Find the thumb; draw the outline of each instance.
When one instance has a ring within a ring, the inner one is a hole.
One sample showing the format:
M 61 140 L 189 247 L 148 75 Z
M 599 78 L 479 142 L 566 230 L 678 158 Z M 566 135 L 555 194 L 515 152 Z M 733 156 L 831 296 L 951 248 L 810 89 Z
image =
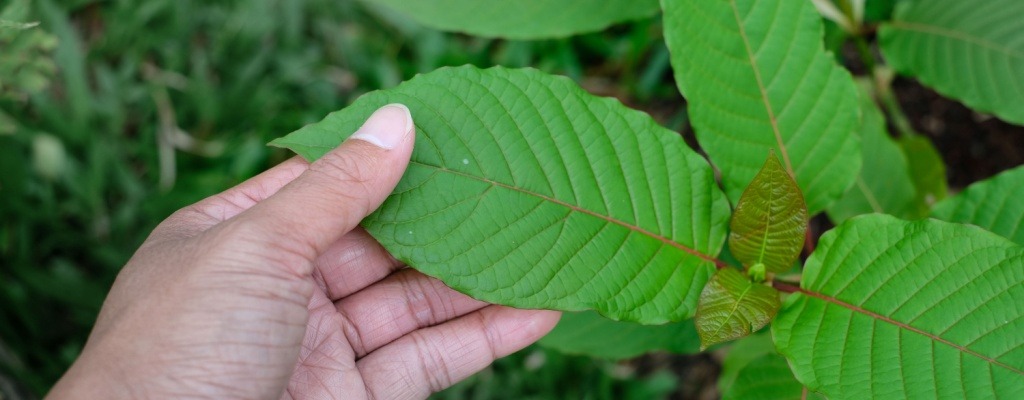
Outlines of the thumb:
M 339 146 L 315 162 L 301 175 L 276 193 L 238 216 L 233 222 L 242 225 L 261 244 L 312 261 L 332 243 L 357 226 L 360 221 L 375 210 L 393 190 L 407 167 L 414 143 L 414 124 L 408 108 L 400 104 L 389 104 L 375 111 L 361 127 Z

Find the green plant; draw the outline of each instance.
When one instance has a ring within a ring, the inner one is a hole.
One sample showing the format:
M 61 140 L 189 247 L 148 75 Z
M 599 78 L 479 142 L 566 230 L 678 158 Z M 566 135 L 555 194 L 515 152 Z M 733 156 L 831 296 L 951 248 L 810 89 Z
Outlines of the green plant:
M 694 315 L 701 348 L 750 335 L 771 322 L 772 350 L 764 333 L 740 340 L 726 359 L 723 391 L 728 398 L 798 398 L 812 391 L 833 398 L 1013 398 L 1024 396 L 1024 255 L 1017 224 L 1003 222 L 992 215 L 1020 215 L 1021 208 L 1007 200 L 1021 176 L 1010 172 L 932 207 L 945 196 L 942 167 L 929 143 L 910 129 L 889 87 L 892 75 L 865 42 L 875 25 L 864 15 L 883 20 L 892 8 L 888 1 L 814 2 L 859 50 L 869 76 L 860 87 L 823 47 L 823 23 L 811 2 L 780 0 L 662 0 L 664 33 L 675 75 L 700 146 L 722 176 L 676 135 L 614 100 L 590 96 L 571 81 L 529 69 L 442 68 L 386 90 L 368 93 L 346 108 L 271 143 L 313 160 L 338 144 L 380 105 L 399 101 L 412 109 L 419 137 L 409 170 L 392 197 L 363 224 L 396 258 L 480 300 L 522 307 L 598 312 L 569 317 L 545 344 L 604 357 L 626 357 L 657 348 L 692 352 L 694 335 L 680 324 Z M 881 49 L 894 68 L 980 109 L 1019 124 L 1024 90 L 1018 83 L 1024 54 L 1019 1 L 1001 0 L 979 8 L 953 1 L 903 1 L 881 27 Z M 537 37 L 592 30 L 615 21 L 580 18 L 590 2 L 558 3 L 565 18 L 534 18 L 528 24 L 502 25 L 521 16 L 492 4 L 471 18 L 456 18 L 464 1 L 422 1 L 423 11 L 410 14 L 430 26 L 490 36 Z M 825 211 L 839 226 L 821 235 L 807 230 L 807 217 Z M 930 219 L 909 222 L 882 213 L 913 219 L 929 215 L 984 226 L 1006 237 L 972 226 Z M 554 1 L 523 0 L 520 11 L 552 9 Z M 622 19 L 646 14 L 645 7 L 608 2 L 622 7 Z M 647 342 L 643 345 L 619 346 L 623 336 Z M 893 140 L 885 130 L 887 117 L 900 136 Z M 921 50 L 929 46 L 944 46 L 942 53 Z M 807 258 L 797 261 L 807 239 Z M 722 249 L 728 235 L 729 255 Z

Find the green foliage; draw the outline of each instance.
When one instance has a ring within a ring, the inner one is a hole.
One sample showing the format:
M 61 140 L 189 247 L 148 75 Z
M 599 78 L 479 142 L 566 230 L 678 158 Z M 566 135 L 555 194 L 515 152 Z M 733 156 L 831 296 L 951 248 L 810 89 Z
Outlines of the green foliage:
M 729 351 L 723 362 L 723 369 L 718 384 L 723 400 L 781 400 L 824 399 L 819 394 L 805 392 L 804 388 L 793 376 L 784 357 L 775 352 L 770 335 L 766 333 L 752 335 L 737 342 Z
M 835 64 L 834 59 L 822 49 L 822 22 L 810 1 L 698 0 L 664 0 L 666 42 L 672 54 L 672 63 L 678 85 L 687 100 L 692 123 L 699 143 L 722 173 L 723 184 L 730 199 L 736 200 L 761 167 L 761 162 L 772 149 L 780 155 L 786 168 L 795 178 L 803 192 L 811 215 L 821 211 L 841 196 L 854 182 L 861 166 L 856 90 L 849 73 Z
M 700 341 L 694 324 L 688 321 L 658 325 L 643 325 L 635 323 L 611 320 L 591 311 L 586 312 L 564 313 L 557 327 L 539 342 L 542 346 L 558 350 L 567 354 L 578 354 L 607 359 L 624 359 L 631 358 L 654 351 L 664 351 L 683 354 L 696 353 L 700 348 Z
M 648 115 L 624 107 L 618 101 L 589 95 L 569 80 L 530 70 L 447 68 L 418 77 L 393 89 L 369 93 L 347 108 L 272 143 L 293 150 L 309 160 L 316 159 L 354 132 L 376 108 L 395 101 L 408 105 L 417 124 L 418 143 L 405 177 L 382 207 L 363 222 L 368 231 L 399 260 L 477 299 L 519 307 L 576 310 L 594 309 L 613 319 L 657 324 L 692 317 L 701 290 L 714 269 L 713 259 L 724 242 L 728 205 L 715 184 L 712 168 L 675 134 L 657 125 Z
M 861 172 L 852 188 L 827 210 L 829 218 L 837 224 L 857 215 L 872 213 L 884 213 L 903 218 L 918 218 L 924 216 L 927 207 L 922 196 L 918 196 L 907 158 L 898 142 L 888 134 L 884 115 L 872 98 L 870 93 L 861 84 L 861 102 L 862 123 L 861 138 L 862 154 L 870 156 L 871 161 L 863 163 Z M 937 177 L 930 175 L 923 182 L 930 182 Z
M 601 30 L 616 23 L 649 17 L 658 12 L 658 0 L 527 0 L 505 1 L 453 0 L 362 0 L 371 3 L 382 4 L 427 26 L 441 30 L 466 33 L 478 36 L 515 39 L 537 39 L 562 37 Z
M 762 264 L 767 272 L 778 273 L 790 270 L 803 248 L 808 220 L 807 207 L 796 183 L 772 152 L 768 157 L 762 168 L 740 197 L 730 223 L 729 246 L 731 252 L 747 269 Z
M 57 44 L 54 36 L 38 28 L 38 22 L 27 20 L 32 16 L 29 0 L 15 0 L 0 9 L 0 98 L 15 98 L 45 89 L 57 67 L 49 56 Z M 14 131 L 9 119 L 8 122 L 0 121 L 0 134 Z
M 1024 336 L 1017 334 L 1024 329 L 1024 310 L 1019 303 L 1024 294 L 1024 248 L 1005 239 L 975 227 L 930 220 L 906 222 L 885 215 L 856 217 L 823 236 L 816 252 L 807 261 L 800 291 L 787 299 L 771 328 L 779 351 L 787 357 L 799 381 L 833 399 L 894 398 L 1020 398 L 1024 393 Z
M 1024 246 L 1024 201 L 1020 198 L 1024 190 L 1024 166 L 1001 173 L 990 179 L 973 184 L 961 193 L 936 205 L 932 213 L 933 217 L 948 221 L 973 224 L 1000 235 Z
M 880 34 L 881 48 L 887 60 L 897 71 L 914 77 L 943 94 L 960 100 L 976 110 L 992 113 L 1009 122 L 1024 125 L 1024 74 L 1024 18 L 1024 2 L 1017 0 L 992 0 L 981 2 L 954 0 L 905 0 L 897 8 L 893 21 L 883 25 Z
M 707 284 L 701 294 L 699 306 L 696 317 L 696 325 L 701 341 L 701 351 L 716 344 L 744 337 L 763 328 L 774 318 L 780 307 L 779 292 L 770 286 L 752 282 L 740 272 L 735 269 L 727 267 L 718 271 Z

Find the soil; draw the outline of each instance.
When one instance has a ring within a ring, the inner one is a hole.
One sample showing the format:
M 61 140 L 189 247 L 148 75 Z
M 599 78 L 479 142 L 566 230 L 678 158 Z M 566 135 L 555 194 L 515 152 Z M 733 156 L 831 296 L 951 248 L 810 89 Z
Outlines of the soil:
M 893 86 L 902 107 L 917 131 L 929 137 L 936 146 L 942 156 L 947 167 L 947 177 L 951 188 L 960 189 L 974 182 L 985 179 L 1011 168 L 1024 164 L 1024 127 L 1010 124 L 992 116 L 974 112 L 958 102 L 944 97 L 912 80 L 898 78 Z

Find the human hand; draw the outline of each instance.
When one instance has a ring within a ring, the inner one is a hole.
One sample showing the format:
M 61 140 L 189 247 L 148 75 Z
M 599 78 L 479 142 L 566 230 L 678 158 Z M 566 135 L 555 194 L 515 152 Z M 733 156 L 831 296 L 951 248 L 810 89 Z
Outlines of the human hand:
M 379 109 L 353 137 L 311 165 L 296 157 L 227 191 L 176 212 L 157 227 L 116 279 L 82 355 L 50 393 L 51 398 L 101 398 L 196 397 L 233 398 L 422 398 L 471 375 L 495 360 L 536 341 L 550 330 L 560 317 L 558 312 L 521 310 L 482 303 L 449 289 L 440 282 L 403 266 L 356 224 L 381 204 L 397 183 L 407 165 L 415 138 L 411 117 L 404 106 L 392 105 Z

